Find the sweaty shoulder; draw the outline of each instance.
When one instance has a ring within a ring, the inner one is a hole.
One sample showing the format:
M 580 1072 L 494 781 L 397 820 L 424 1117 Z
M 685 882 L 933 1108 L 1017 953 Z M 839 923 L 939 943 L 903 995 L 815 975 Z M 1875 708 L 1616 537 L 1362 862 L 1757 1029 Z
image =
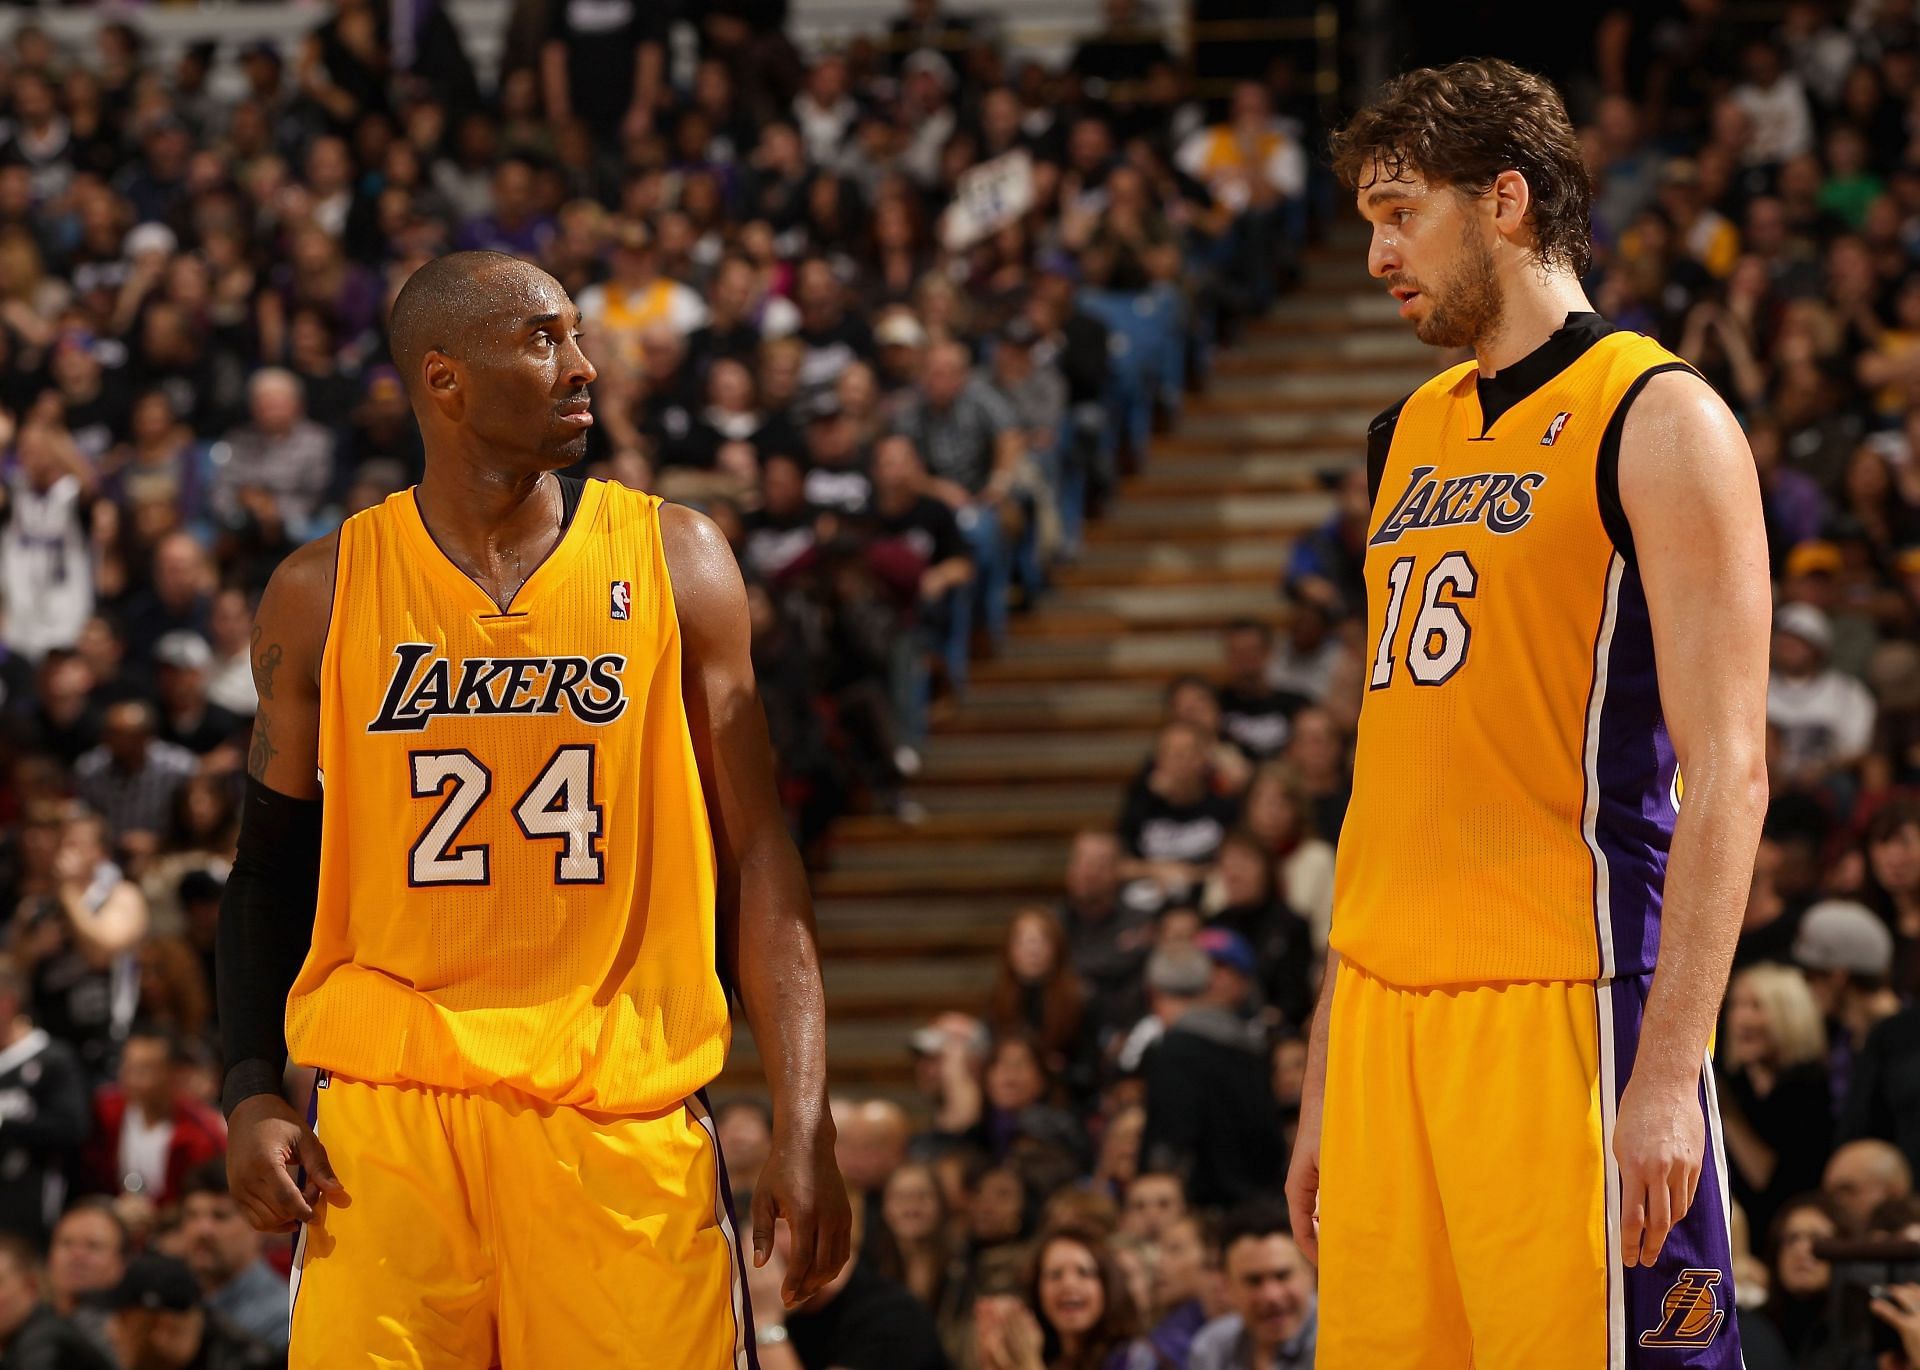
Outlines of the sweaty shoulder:
M 659 508 L 660 534 L 683 640 L 697 641 L 745 611 L 744 583 L 732 550 L 720 528 L 708 516 L 686 506 L 663 501 Z
M 332 610 L 340 532 L 335 531 L 295 549 L 272 573 L 256 614 L 256 635 L 278 643 L 304 674 L 316 678 Z
M 1737 419 L 1714 389 L 1691 368 L 1676 366 L 1658 370 L 1644 378 L 1624 408 L 1618 458 L 1620 495 L 1629 513 L 1641 499 L 1688 491 L 1738 478 L 1744 483 L 1753 479 L 1751 454 Z

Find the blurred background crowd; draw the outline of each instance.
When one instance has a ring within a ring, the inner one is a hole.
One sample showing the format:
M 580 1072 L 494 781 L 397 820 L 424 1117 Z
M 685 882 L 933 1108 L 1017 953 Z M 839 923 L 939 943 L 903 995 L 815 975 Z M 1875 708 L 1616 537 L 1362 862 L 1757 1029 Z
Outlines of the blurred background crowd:
M 1110 0 L 1063 61 L 1037 61 L 1004 43 L 994 15 L 912 0 L 848 43 L 797 46 L 781 0 L 656 7 L 630 0 L 515 3 L 499 72 L 483 79 L 440 3 L 313 5 L 304 39 L 152 50 L 135 11 L 65 43 L 24 14 L 0 47 L 0 1250 L 0 1365 L 271 1366 L 286 1346 L 286 1242 L 257 1239 L 225 1191 L 209 972 L 253 697 L 247 650 L 257 594 L 284 553 L 418 478 L 420 442 L 382 334 L 387 305 L 414 266 L 452 247 L 506 250 L 552 270 L 583 306 L 599 417 L 584 471 L 696 504 L 722 523 L 749 577 L 756 659 L 794 833 L 822 864 L 847 813 L 913 820 L 927 721 L 1084 549 L 1087 527 L 1241 332 L 1295 284 L 1304 250 L 1347 212 L 1324 172 L 1324 122 L 1285 43 L 1176 54 L 1168 15 Z M 1769 704 L 1772 799 L 1719 1044 L 1726 1140 L 1743 1221 L 1740 1314 L 1750 1366 L 1920 1366 L 1920 1316 L 1865 1350 L 1815 1240 L 1920 1227 L 1920 353 L 1920 14 L 1911 3 L 1675 3 L 1580 9 L 1595 29 L 1563 78 L 1597 186 L 1591 295 L 1615 323 L 1659 336 L 1709 376 L 1746 425 L 1762 481 L 1779 608 Z M 782 1315 L 777 1260 L 758 1276 L 756 1312 L 790 1333 L 763 1361 L 818 1370 L 1226 1370 L 1311 1365 L 1314 1279 L 1277 1208 L 1326 938 L 1362 679 L 1366 494 L 1356 430 L 1351 466 L 1325 475 L 1336 513 L 1294 545 L 1270 615 L 1227 628 L 1217 673 L 1170 680 L 1158 740 L 1103 827 L 1075 835 L 1054 900 L 1014 915 L 991 994 L 942 1006 L 909 1041 L 916 1089 L 836 1098 L 842 1166 L 857 1196 L 858 1261 L 813 1305 Z M 764 1106 L 744 1096 L 721 1109 L 720 1132 L 743 1201 L 768 1140 Z

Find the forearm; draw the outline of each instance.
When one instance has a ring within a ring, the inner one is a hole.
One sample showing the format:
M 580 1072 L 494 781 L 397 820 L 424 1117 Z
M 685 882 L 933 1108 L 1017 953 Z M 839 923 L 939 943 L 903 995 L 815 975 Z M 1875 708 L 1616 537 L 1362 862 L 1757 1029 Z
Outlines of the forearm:
M 736 932 L 730 940 L 731 974 L 759 1051 L 778 1126 L 819 1122 L 826 1110 L 825 1005 L 812 912 L 799 855 L 783 831 L 769 835 L 742 861 L 733 916 Z
M 1326 1078 L 1331 1010 L 1339 961 L 1338 953 L 1329 950 L 1319 998 L 1313 1013 L 1307 1046 L 1308 1053 L 1300 1103 L 1300 1130 L 1304 1136 L 1317 1131 L 1321 1114 Z
M 1698 1079 L 1717 1018 L 1751 884 L 1753 863 L 1766 803 L 1764 762 L 1733 747 L 1727 760 L 1687 770 L 1686 800 L 1675 826 L 1665 884 L 1660 947 L 1633 1072 L 1635 1078 L 1659 1086 L 1690 1090 Z
M 83 953 L 95 960 L 107 959 L 133 948 L 145 934 L 146 922 L 144 903 L 137 889 L 123 882 L 112 891 L 98 909 L 89 908 L 85 902 L 83 889 L 63 888 L 60 895 L 61 907 Z

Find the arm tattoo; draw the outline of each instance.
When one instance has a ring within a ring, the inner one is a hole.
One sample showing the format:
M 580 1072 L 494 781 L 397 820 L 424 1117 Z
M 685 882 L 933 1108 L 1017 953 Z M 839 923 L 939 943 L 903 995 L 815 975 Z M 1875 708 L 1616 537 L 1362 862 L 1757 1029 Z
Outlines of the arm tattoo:
M 273 678 L 283 658 L 283 649 L 277 642 L 268 645 L 263 651 L 259 650 L 263 629 L 257 625 L 252 629 L 251 642 L 256 651 L 254 670 L 257 692 L 261 699 L 273 699 Z
M 264 782 L 267 769 L 274 756 L 278 755 L 278 749 L 271 743 L 269 719 L 265 709 L 256 714 L 248 762 L 248 774 L 254 780 Z

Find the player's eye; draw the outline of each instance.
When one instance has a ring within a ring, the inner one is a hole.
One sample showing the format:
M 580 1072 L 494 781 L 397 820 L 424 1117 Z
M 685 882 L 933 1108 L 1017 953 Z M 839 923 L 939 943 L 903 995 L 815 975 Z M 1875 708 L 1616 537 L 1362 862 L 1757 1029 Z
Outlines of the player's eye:
M 1395 223 L 1403 225 L 1412 215 L 1413 211 L 1410 209 L 1403 208 L 1394 211 L 1393 218 Z

